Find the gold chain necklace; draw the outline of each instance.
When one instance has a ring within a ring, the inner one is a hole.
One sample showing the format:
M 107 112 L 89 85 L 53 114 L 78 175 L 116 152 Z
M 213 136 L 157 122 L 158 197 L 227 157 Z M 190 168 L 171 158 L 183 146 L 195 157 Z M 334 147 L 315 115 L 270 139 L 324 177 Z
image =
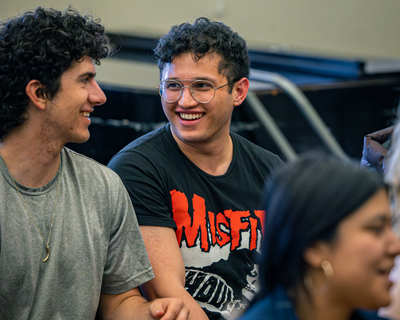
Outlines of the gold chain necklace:
M 59 187 L 61 178 L 60 177 L 61 172 L 58 172 L 58 181 L 56 193 L 56 197 L 54 209 L 48 238 L 47 243 L 41 232 L 32 216 L 25 203 L 19 191 L 14 178 L 13 177 L 10 172 L 10 177 L 11 177 L 16 189 L 19 196 L 34 225 L 36 229 L 39 233 L 42 239 L 46 246 L 46 252 L 47 254 L 43 262 L 45 262 L 49 259 L 50 253 L 49 243 L 52 230 L 53 223 L 57 204 Z M 0 154 L 3 158 L 4 160 L 4 156 L 0 153 Z

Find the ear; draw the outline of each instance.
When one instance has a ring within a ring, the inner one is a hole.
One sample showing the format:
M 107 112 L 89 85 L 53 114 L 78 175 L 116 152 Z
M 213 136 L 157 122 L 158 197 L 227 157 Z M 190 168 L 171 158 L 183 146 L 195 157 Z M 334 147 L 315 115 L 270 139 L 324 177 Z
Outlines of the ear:
M 233 90 L 235 94 L 234 106 L 239 106 L 243 102 L 247 95 L 247 93 L 249 89 L 249 81 L 247 78 L 243 77 L 243 78 L 236 82 L 233 88 Z
M 329 244 L 325 242 L 320 241 L 315 243 L 306 249 L 304 253 L 304 259 L 308 265 L 314 268 L 320 268 L 321 265 L 324 260 L 329 260 L 328 258 L 329 248 Z
M 45 110 L 46 106 L 46 101 L 48 100 L 45 94 L 43 93 L 42 88 L 44 88 L 40 81 L 36 80 L 32 80 L 30 81 L 29 81 L 25 89 L 26 93 L 32 102 L 35 106 L 42 110 Z

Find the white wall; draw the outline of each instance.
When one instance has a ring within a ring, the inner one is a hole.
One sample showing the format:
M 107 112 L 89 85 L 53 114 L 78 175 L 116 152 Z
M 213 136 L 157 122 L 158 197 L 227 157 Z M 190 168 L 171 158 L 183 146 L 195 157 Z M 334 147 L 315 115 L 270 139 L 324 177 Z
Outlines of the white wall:
M 204 0 L 200 1 L 190 0 L 91 0 L 0 0 L 0 18 L 5 18 L 40 5 L 64 9 L 68 4 L 72 4 L 81 12 L 91 11 L 101 18 L 109 31 L 159 36 L 168 31 L 171 25 L 193 20 L 197 17 L 204 15 L 226 23 L 243 36 L 251 47 L 259 47 L 288 48 L 295 51 L 302 51 L 319 54 L 341 56 L 375 58 L 400 58 L 400 0 Z

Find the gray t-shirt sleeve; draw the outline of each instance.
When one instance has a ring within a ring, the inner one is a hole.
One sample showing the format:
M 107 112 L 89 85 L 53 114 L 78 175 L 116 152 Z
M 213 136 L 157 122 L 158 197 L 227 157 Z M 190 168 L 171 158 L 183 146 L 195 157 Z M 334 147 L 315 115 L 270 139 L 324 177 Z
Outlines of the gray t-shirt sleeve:
M 118 177 L 115 186 L 110 206 L 113 218 L 111 224 L 110 237 L 107 258 L 105 266 L 101 292 L 108 294 L 116 294 L 128 291 L 154 278 L 153 270 L 152 270 L 144 244 L 137 221 L 133 206 L 125 188 Z
M 118 175 L 108 168 L 84 156 L 65 148 L 61 153 L 60 171 L 47 185 L 37 188 L 30 188 L 13 182 L 4 162 L 0 156 L 0 286 L 0 318 L 5 320 L 12 319 L 95 319 L 101 292 L 108 294 L 116 294 L 128 291 L 153 278 L 153 274 L 130 199 Z M 43 263 L 46 251 L 44 242 L 33 223 L 30 214 L 47 238 L 51 224 L 50 251 L 50 259 Z M 53 224 L 52 223 L 56 195 L 58 199 Z M 28 215 L 25 204 L 30 211 Z

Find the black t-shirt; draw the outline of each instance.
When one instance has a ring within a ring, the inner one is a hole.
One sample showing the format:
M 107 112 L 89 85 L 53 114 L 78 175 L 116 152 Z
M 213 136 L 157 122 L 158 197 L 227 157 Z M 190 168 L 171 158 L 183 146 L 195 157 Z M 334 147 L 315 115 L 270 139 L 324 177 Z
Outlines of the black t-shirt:
M 211 319 L 219 319 L 222 313 L 226 318 L 233 309 L 242 309 L 256 292 L 257 268 L 253 261 L 260 251 L 264 211 L 260 207 L 263 188 L 267 176 L 273 169 L 284 165 L 279 157 L 232 132 L 233 159 L 226 173 L 220 176 L 214 176 L 207 174 L 190 161 L 179 148 L 171 133 L 169 123 L 130 143 L 111 159 L 109 166 L 120 175 L 132 200 L 139 224 L 174 228 L 184 261 L 186 270 L 186 289 L 203 308 Z

